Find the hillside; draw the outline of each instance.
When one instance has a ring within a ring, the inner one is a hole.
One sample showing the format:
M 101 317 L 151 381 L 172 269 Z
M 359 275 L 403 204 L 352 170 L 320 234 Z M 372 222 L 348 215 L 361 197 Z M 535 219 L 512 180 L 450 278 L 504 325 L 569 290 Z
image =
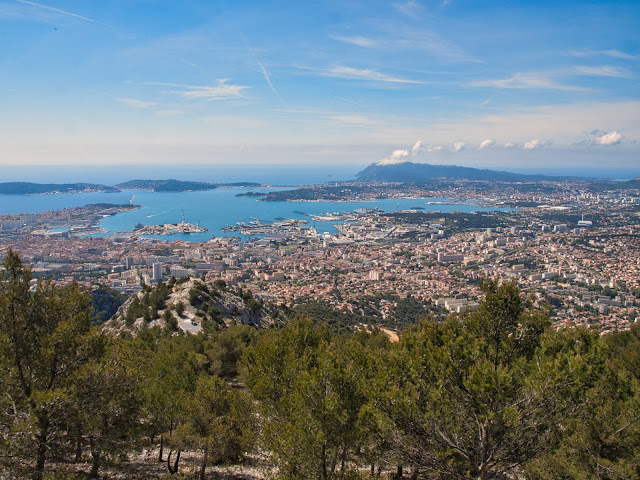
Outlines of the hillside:
M 594 188 L 596 191 L 621 190 L 635 190 L 640 189 L 640 177 L 629 180 L 623 181 L 605 181 L 594 184 Z
M 249 291 L 231 291 L 222 282 L 215 284 L 207 284 L 197 279 L 180 279 L 174 282 L 163 283 L 133 295 L 121 306 L 113 317 L 102 326 L 105 330 L 117 333 L 127 331 L 134 334 L 142 328 L 153 327 L 168 328 L 175 331 L 181 330 L 193 334 L 199 333 L 204 329 L 215 329 L 236 324 L 243 324 L 258 327 L 265 327 L 280 323 L 281 319 L 280 311 L 265 304 L 262 298 L 256 297 Z
M 0 194 L 18 195 L 33 194 L 73 193 L 88 192 L 117 192 L 119 189 L 109 186 L 96 184 L 84 183 L 54 184 L 45 184 L 26 182 L 5 182 L 0 184 Z
M 150 190 L 156 192 L 171 192 L 194 191 L 212 190 L 218 187 L 218 185 L 204 182 L 184 181 L 172 179 L 164 180 L 135 179 L 116 185 L 117 188 L 124 190 L 128 189 L 145 190 Z
M 508 172 L 449 165 L 435 165 L 423 163 L 404 162 L 402 163 L 385 165 L 377 163 L 372 164 L 356 174 L 357 180 L 371 182 L 371 181 L 400 182 L 422 183 L 445 178 L 451 180 L 458 180 L 462 179 L 471 180 L 500 181 L 529 181 L 552 180 L 556 181 L 566 179 L 566 177 L 554 177 L 539 175 L 525 175 Z

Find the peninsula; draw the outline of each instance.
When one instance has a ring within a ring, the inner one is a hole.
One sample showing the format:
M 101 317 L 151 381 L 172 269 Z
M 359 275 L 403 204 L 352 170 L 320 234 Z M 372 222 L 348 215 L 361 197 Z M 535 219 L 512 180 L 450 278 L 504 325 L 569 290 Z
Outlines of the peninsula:
M 102 192 L 116 192 L 120 190 L 115 187 L 103 185 L 86 183 L 49 184 L 43 184 L 27 182 L 5 182 L 0 184 L 0 194 L 11 195 L 44 194 L 79 193 Z
M 56 194 L 99 193 L 114 193 L 126 190 L 147 190 L 155 192 L 175 192 L 204 191 L 224 187 L 258 187 L 262 184 L 250 182 L 218 183 L 212 183 L 177 180 L 173 179 L 163 180 L 135 179 L 112 186 L 99 184 L 83 183 L 45 184 L 26 182 L 0 182 L 0 194 L 11 195 Z

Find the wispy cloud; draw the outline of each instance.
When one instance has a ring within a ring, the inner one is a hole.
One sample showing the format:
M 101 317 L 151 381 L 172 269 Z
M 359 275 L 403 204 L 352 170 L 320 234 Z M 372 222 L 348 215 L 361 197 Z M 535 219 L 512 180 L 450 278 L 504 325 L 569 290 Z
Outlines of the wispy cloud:
M 371 48 L 377 45 L 373 39 L 361 36 L 350 36 L 328 35 L 332 39 L 344 43 L 350 44 L 365 48 Z
M 41 4 L 25 0 L 16 0 L 17 2 L 35 7 L 52 12 L 72 17 L 82 20 L 95 23 L 102 23 L 91 18 L 77 14 L 67 11 Z
M 116 100 L 126 105 L 133 107 L 146 109 L 154 106 L 157 104 L 154 102 L 145 101 L 131 98 L 116 98 Z
M 376 39 L 376 45 L 380 48 L 391 51 L 395 51 L 400 50 L 421 52 L 448 61 L 470 63 L 484 63 L 473 57 L 457 45 L 444 38 L 438 32 L 420 27 L 412 27 L 394 22 L 390 21 L 380 22 L 378 26 L 382 35 L 381 39 Z
M 142 82 L 141 85 L 160 86 L 178 88 L 181 90 L 173 90 L 169 92 L 191 100 L 225 100 L 239 98 L 243 97 L 243 91 L 250 87 L 239 85 L 232 85 L 227 83 L 230 79 L 218 79 L 216 85 L 210 85 L 200 86 L 161 82 Z
M 597 56 L 607 56 L 613 58 L 629 60 L 640 60 L 640 55 L 631 54 L 614 49 L 599 50 L 595 50 L 585 49 L 585 50 L 569 52 L 574 56 L 578 57 Z
M 374 119 L 365 116 L 359 115 L 333 115 L 326 118 L 344 124 L 357 127 L 367 128 L 381 124 Z
M 319 72 L 321 76 L 336 78 L 350 79 L 389 83 L 412 84 L 422 84 L 424 82 L 387 75 L 371 69 L 360 69 L 344 66 L 334 66 L 327 69 L 308 69 Z
M 277 97 L 281 100 L 282 100 L 282 98 L 278 92 L 277 92 L 272 83 L 269 75 L 267 71 L 261 62 L 258 62 L 258 65 L 266 81 L 270 88 Z
M 408 25 L 404 22 L 386 19 L 373 22 L 374 30 L 369 32 L 365 35 L 330 34 L 330 38 L 340 42 L 365 48 L 391 52 L 406 51 L 413 51 L 423 53 L 446 61 L 461 62 L 481 63 L 455 44 L 444 38 L 438 33 L 427 28 Z
M 630 73 L 626 70 L 618 67 L 612 66 L 577 66 L 573 69 L 578 75 L 591 76 L 615 77 L 618 78 L 629 78 L 631 77 Z
M 400 2 L 392 3 L 393 7 L 399 12 L 405 15 L 417 19 L 421 18 L 424 8 L 422 5 L 414 0 L 408 0 L 408 1 L 401 3 Z
M 194 63 L 190 61 L 183 58 L 180 58 L 179 61 L 184 64 L 191 67 L 197 67 L 197 64 Z
M 362 107 L 364 105 L 353 100 L 342 97 L 335 96 L 337 97 L 334 97 L 338 100 L 351 104 Z
M 536 73 L 523 74 L 517 73 L 512 76 L 504 79 L 482 80 L 470 82 L 468 86 L 477 87 L 490 87 L 506 89 L 546 89 L 572 91 L 581 91 L 585 90 L 584 88 L 561 84 L 552 79 L 548 74 Z

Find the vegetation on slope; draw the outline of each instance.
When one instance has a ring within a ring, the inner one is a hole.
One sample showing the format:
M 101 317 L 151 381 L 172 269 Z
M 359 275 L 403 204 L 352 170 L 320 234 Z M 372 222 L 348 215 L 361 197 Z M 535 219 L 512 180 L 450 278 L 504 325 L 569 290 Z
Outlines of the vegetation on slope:
M 450 317 L 441 322 L 426 319 L 405 331 L 395 344 L 380 332 L 338 333 L 311 318 L 296 316 L 284 326 L 262 329 L 237 324 L 189 335 L 156 325 L 110 335 L 91 324 L 91 297 L 73 285 L 59 288 L 43 281 L 30 291 L 31 271 L 9 250 L 0 279 L 0 376 L 4 393 L 0 398 L 0 476 L 11 478 L 65 478 L 78 461 L 89 461 L 85 474 L 96 477 L 106 469 L 116 473 L 123 459 L 143 448 L 155 454 L 154 464 L 163 466 L 166 478 L 197 469 L 199 479 L 209 478 L 212 464 L 241 464 L 249 451 L 267 451 L 277 478 L 310 479 L 366 478 L 394 470 L 400 477 L 409 466 L 411 477 L 430 479 L 528 478 L 533 479 L 638 478 L 640 466 L 640 327 L 602 337 L 589 329 L 550 330 L 549 311 L 533 309 L 513 283 L 485 282 L 486 297 L 477 311 Z M 184 294 L 200 307 L 211 299 L 211 286 L 192 285 Z

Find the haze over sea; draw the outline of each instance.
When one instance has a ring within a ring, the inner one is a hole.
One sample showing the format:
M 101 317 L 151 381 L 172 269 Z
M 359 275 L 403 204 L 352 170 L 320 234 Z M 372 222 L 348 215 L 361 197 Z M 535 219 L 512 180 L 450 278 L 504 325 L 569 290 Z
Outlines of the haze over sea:
M 13 165 L 3 166 L 0 181 L 5 182 L 65 183 L 85 182 L 112 185 L 134 179 L 173 179 L 211 182 L 216 183 L 253 182 L 271 185 L 288 185 L 319 184 L 332 181 L 344 181 L 353 180 L 358 172 L 364 169 L 368 164 L 334 164 L 328 163 L 323 165 L 315 164 L 308 165 L 282 164 L 267 165 L 263 164 L 232 165 L 228 164 L 202 164 L 186 165 L 182 164 L 144 165 L 51 165 L 23 166 Z M 634 164 L 623 168 L 613 168 L 604 162 L 601 168 L 596 167 L 575 169 L 560 162 L 554 168 L 544 168 L 538 165 L 525 167 L 519 166 L 499 167 L 475 163 L 468 166 L 481 169 L 486 168 L 530 175 L 571 176 L 618 179 L 628 179 L 640 176 L 640 167 Z
M 214 236 L 238 236 L 238 232 L 224 232 L 220 230 L 227 225 L 255 220 L 272 221 L 280 217 L 308 220 L 320 232 L 337 232 L 333 227 L 336 222 L 313 222 L 310 217 L 301 213 L 318 215 L 329 212 L 351 212 L 356 209 L 377 207 L 384 211 L 396 211 L 418 206 L 428 211 L 488 211 L 497 209 L 475 205 L 451 204 L 428 204 L 427 202 L 446 202 L 445 198 L 425 199 L 393 199 L 370 201 L 336 202 L 264 202 L 252 197 L 238 197 L 237 194 L 253 191 L 269 191 L 265 188 L 252 187 L 234 188 L 226 187 L 208 191 L 190 192 L 174 192 L 126 191 L 114 193 L 96 193 L 41 195 L 0 195 L 0 213 L 30 213 L 81 206 L 93 203 L 128 204 L 133 196 L 132 203 L 143 207 L 106 218 L 100 225 L 109 232 L 130 232 L 138 222 L 145 225 L 181 222 L 183 210 L 188 222 L 197 223 L 207 228 L 208 232 L 158 237 L 171 241 L 180 239 L 191 241 L 205 241 Z M 187 179 L 221 182 L 250 181 L 276 185 L 294 185 L 316 183 L 352 178 L 358 168 L 336 167 L 332 169 L 306 167 L 298 168 L 244 169 L 228 167 L 224 169 L 217 168 L 218 175 L 206 176 L 199 172 L 188 172 L 188 176 L 183 173 L 182 177 Z M 71 180 L 67 177 L 58 181 L 80 181 L 80 178 Z M 148 173 L 144 178 L 157 177 Z M 118 175 L 115 171 L 113 178 Z

